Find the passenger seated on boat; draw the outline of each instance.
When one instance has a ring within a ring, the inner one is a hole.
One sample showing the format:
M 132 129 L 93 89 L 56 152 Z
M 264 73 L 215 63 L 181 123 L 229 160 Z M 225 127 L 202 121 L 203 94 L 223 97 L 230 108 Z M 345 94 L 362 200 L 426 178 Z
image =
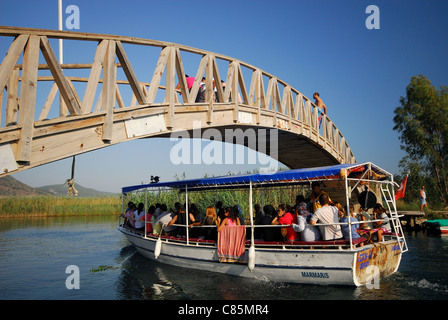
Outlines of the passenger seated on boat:
M 144 204 L 140 202 L 137 208 L 137 211 L 134 212 L 135 228 L 136 229 L 141 231 L 144 230 L 145 226 L 145 220 L 144 222 L 145 217 Z
M 216 213 L 217 211 L 218 220 L 221 221 L 225 218 L 224 213 L 223 203 L 221 201 L 217 201 L 219 202 L 216 202 Z
M 181 205 L 179 205 L 176 213 L 168 224 L 168 226 L 171 226 L 175 224 L 180 225 L 175 227 L 175 229 L 177 233 L 177 235 L 184 236 L 186 235 L 186 227 L 187 221 L 186 216 L 187 218 L 185 207 Z M 195 219 L 192 213 L 190 212 L 189 211 L 188 218 L 188 223 L 194 223 Z
M 339 202 L 334 202 L 333 205 L 334 206 L 338 209 L 338 216 L 340 220 L 342 218 L 346 215 L 346 211 Z
M 362 223 L 360 227 L 357 231 L 361 235 L 367 239 L 366 244 L 370 244 L 374 242 L 381 241 L 382 239 L 383 230 L 380 228 L 376 228 L 377 225 L 372 222 L 372 220 L 376 220 L 370 214 L 366 212 L 364 208 L 361 205 L 360 209 L 361 213 L 358 216 L 361 218 L 360 221 L 364 221 L 366 223 Z
M 297 209 L 298 214 L 297 215 L 297 224 L 293 224 L 293 228 L 301 237 L 301 241 L 316 241 L 321 240 L 321 235 L 318 227 L 310 225 L 309 222 L 311 215 L 305 202 L 301 202 Z
M 159 216 L 156 220 L 154 226 L 153 234 L 157 235 L 160 234 L 163 225 L 164 225 L 162 234 L 171 236 L 175 235 L 175 231 L 176 227 L 174 226 L 168 226 L 168 223 L 171 221 L 175 214 L 168 211 L 167 210 L 167 206 L 163 203 L 160 208 L 161 208 L 161 212 Z
M 354 207 L 353 204 L 349 204 L 350 214 L 348 215 L 343 216 L 340 220 L 341 223 L 346 223 L 349 221 L 352 223 L 349 230 L 349 225 L 341 225 L 341 229 L 343 234 L 344 239 L 350 239 L 350 228 L 351 230 L 351 235 L 352 239 L 356 239 L 361 238 L 361 235 L 356 231 L 359 227 L 359 222 L 354 211 Z M 347 217 L 350 216 L 350 218 Z M 361 245 L 362 247 L 362 242 Z
M 200 228 L 200 230 L 199 235 L 204 237 L 204 240 L 213 240 L 217 241 L 217 228 L 216 228 L 219 224 L 219 223 L 215 208 L 212 206 L 210 206 L 206 208 L 206 215 L 203 220 L 199 222 L 195 222 L 190 224 L 190 227 L 195 226 L 214 226 L 216 227 L 212 227 Z
M 260 205 L 261 204 L 255 204 L 254 207 L 254 225 L 259 225 L 263 224 L 261 223 L 264 217 L 264 213 Z M 254 233 L 254 238 L 259 240 L 263 239 L 263 230 L 260 228 L 255 228 Z
M 130 214 L 129 212 L 134 204 L 131 200 L 130 202 L 129 200 L 128 205 L 126 210 L 123 214 L 123 211 L 120 215 L 120 217 L 124 218 L 123 224 L 127 226 L 131 226 L 128 218 Z M 134 209 L 132 212 L 133 213 Z
M 385 233 L 390 233 L 391 229 L 390 224 L 388 220 L 384 220 L 386 221 L 379 221 L 373 222 L 374 226 L 377 228 L 373 229 L 376 231 L 377 239 L 374 239 L 381 243 L 384 232 Z M 373 220 L 388 219 L 388 217 L 386 213 L 386 211 L 380 203 L 376 203 L 373 209 Z
M 361 204 L 359 211 L 360 209 L 360 213 L 358 215 L 358 220 L 361 221 L 366 221 L 359 226 L 361 227 L 359 228 L 368 230 L 369 229 L 373 229 L 373 225 L 372 222 L 369 222 L 373 219 L 372 218 L 366 211 Z
M 153 232 L 153 225 L 155 221 L 155 217 L 154 214 L 156 209 L 154 205 L 151 205 L 148 209 L 148 211 L 145 216 L 146 226 L 146 231 L 148 234 Z
M 234 213 L 236 218 L 239 220 L 240 224 L 241 225 L 245 225 L 245 221 L 241 207 L 238 205 L 234 205 L 233 208 Z
M 293 224 L 297 224 L 297 216 L 294 215 L 286 209 L 286 205 L 280 205 L 279 207 L 277 216 L 272 220 L 271 225 L 290 225 L 285 228 L 282 228 L 281 233 L 285 241 L 286 240 L 294 240 L 298 239 L 298 236 L 291 225 Z
M 189 210 L 193 215 L 195 219 L 195 221 L 202 221 L 203 218 L 202 215 L 201 211 L 199 209 L 196 204 L 194 204 L 194 203 L 190 205 Z
M 217 231 L 220 232 L 224 226 L 231 226 L 240 225 L 240 222 L 235 215 L 235 212 L 232 207 L 226 207 L 224 210 L 224 214 L 225 218 L 224 219 L 219 226 L 218 225 Z
M 162 212 L 160 206 L 161 208 L 161 204 L 160 203 L 156 203 L 155 207 L 156 207 L 154 214 L 155 218 L 159 218 L 158 217 Z
M 259 227 L 261 228 L 257 228 L 262 230 L 262 236 L 264 241 L 281 241 L 281 234 L 277 228 L 273 227 Z M 265 205 L 263 208 L 264 216 L 261 220 L 261 225 L 271 225 L 272 220 L 276 217 L 276 212 L 273 206 L 271 205 Z
M 390 224 L 388 215 L 386 213 L 386 209 L 379 203 L 377 203 L 373 208 L 373 216 L 374 220 L 384 219 L 386 221 L 381 221 L 375 222 L 376 226 L 382 229 L 386 233 L 391 233 L 392 231 Z
M 319 198 L 319 202 L 323 207 L 318 208 L 310 220 L 310 224 L 313 225 L 317 223 L 328 224 L 334 223 L 339 223 L 338 212 L 337 208 L 333 206 L 330 206 L 330 200 L 328 194 L 321 194 Z M 343 238 L 340 225 L 338 224 L 330 225 L 319 226 L 319 227 L 323 240 L 335 240 Z
M 316 210 L 322 206 L 319 199 L 320 197 L 320 195 L 325 194 L 327 195 L 329 200 L 329 204 L 333 204 L 332 203 L 331 199 L 325 191 L 321 190 L 320 186 L 320 182 L 316 181 L 314 181 L 311 186 L 312 190 L 312 192 L 309 199 L 312 204 L 311 210 L 313 213 L 317 211 Z
M 137 207 L 134 203 L 130 202 L 129 205 L 129 209 L 127 210 L 125 214 L 125 218 L 127 219 L 126 224 L 128 226 L 135 228 L 135 224 L 134 213 L 137 209 Z

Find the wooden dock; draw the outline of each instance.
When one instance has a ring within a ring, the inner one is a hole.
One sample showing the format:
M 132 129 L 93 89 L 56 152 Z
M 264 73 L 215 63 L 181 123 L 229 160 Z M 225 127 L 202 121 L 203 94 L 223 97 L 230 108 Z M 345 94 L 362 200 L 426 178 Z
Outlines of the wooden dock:
M 405 223 L 407 229 L 415 229 L 417 225 L 421 225 L 422 221 L 424 218 L 426 214 L 425 212 L 417 211 L 397 211 L 398 215 L 402 215 L 405 216 L 401 218 L 401 220 L 406 222 L 406 225 Z
M 399 215 L 405 216 L 401 218 L 401 221 L 405 221 L 406 228 L 413 230 L 420 227 L 422 223 L 426 220 L 426 214 L 425 212 L 417 211 L 397 211 Z M 443 214 L 447 216 L 448 218 L 448 211 L 431 211 L 431 213 Z

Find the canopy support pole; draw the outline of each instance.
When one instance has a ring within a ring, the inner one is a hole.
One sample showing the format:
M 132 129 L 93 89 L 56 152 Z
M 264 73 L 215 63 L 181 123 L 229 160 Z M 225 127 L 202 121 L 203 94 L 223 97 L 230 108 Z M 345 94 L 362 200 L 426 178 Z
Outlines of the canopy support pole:
M 340 171 L 344 170 L 345 171 L 344 178 L 345 185 L 346 201 L 347 219 L 349 231 L 350 250 L 353 250 L 352 233 L 351 225 L 352 225 L 351 221 L 351 217 L 349 201 L 349 193 L 352 193 L 349 191 L 349 187 L 347 174 L 347 170 L 343 169 Z
M 254 269 L 255 265 L 255 257 L 254 236 L 254 231 L 253 210 L 253 198 L 252 181 L 250 181 L 249 188 L 249 204 L 250 208 L 249 210 L 250 214 L 251 232 L 251 245 L 249 249 L 248 267 L 251 271 Z
M 189 243 L 189 218 L 188 201 L 188 188 L 186 184 L 185 186 L 185 203 L 186 221 L 185 219 L 186 227 L 186 238 L 187 246 Z

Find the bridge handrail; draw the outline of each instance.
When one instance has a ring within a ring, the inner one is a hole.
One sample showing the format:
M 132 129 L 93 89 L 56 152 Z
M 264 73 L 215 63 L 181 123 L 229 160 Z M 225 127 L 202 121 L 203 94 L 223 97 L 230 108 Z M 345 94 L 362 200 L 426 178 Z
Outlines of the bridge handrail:
M 234 123 L 239 122 L 238 113 L 242 111 L 253 113 L 258 121 L 262 114 L 272 113 L 274 127 L 290 131 L 292 125 L 299 127 L 302 133 L 323 147 L 333 150 L 339 162 L 346 163 L 357 162 L 345 138 L 328 116 L 323 113 L 321 128 L 319 124 L 317 106 L 307 97 L 284 81 L 265 71 L 245 62 L 225 55 L 174 43 L 124 36 L 4 26 L 0 26 L 0 37 L 14 37 L 13 41 L 0 67 L 0 111 L 2 107 L 4 88 L 7 92 L 6 117 L 0 124 L 0 135 L 6 127 L 17 125 L 19 131 L 0 138 L 0 142 L 19 140 L 17 154 L 18 162 L 30 162 L 30 144 L 23 142 L 33 140 L 34 116 L 38 116 L 38 121 L 47 119 L 53 102 L 58 91 L 62 96 L 59 116 L 52 119 L 66 119 L 67 117 L 104 114 L 103 141 L 110 141 L 112 134 L 113 114 L 118 103 L 119 109 L 133 107 L 139 105 L 167 107 L 168 120 L 174 116 L 176 108 L 188 105 L 201 105 L 208 106 L 213 114 L 212 104 L 225 104 L 234 108 Z M 48 39 L 60 39 L 99 42 L 93 63 L 79 63 L 59 64 Z M 151 81 L 138 81 L 123 44 L 157 47 L 162 49 Z M 187 89 L 184 70 L 180 53 L 187 52 L 202 56 L 190 94 Z M 40 114 L 37 113 L 36 99 L 37 81 L 54 81 L 53 85 Z M 220 81 L 217 60 L 229 62 L 226 81 L 230 90 L 224 91 Z M 200 78 L 206 73 L 206 103 L 195 103 Z M 124 103 L 117 85 L 128 85 L 132 90 L 132 97 L 130 105 Z M 90 69 L 90 78 L 67 76 L 63 70 Z M 83 98 L 79 96 L 73 82 L 88 82 Z M 247 90 L 242 68 L 248 69 L 253 75 Z M 212 78 L 216 79 L 216 95 L 224 102 L 217 103 L 212 101 L 213 91 Z M 159 89 L 165 91 L 165 96 L 162 104 L 154 102 Z M 94 102 L 98 83 L 102 83 L 104 93 L 100 94 L 95 106 Z M 120 68 L 125 72 L 126 80 L 118 80 L 116 68 Z M 38 76 L 37 70 L 51 70 L 51 76 Z M 48 64 L 39 64 L 39 54 L 40 50 Z M 235 97 L 241 93 L 242 103 L 237 99 L 229 100 L 229 96 Z M 162 74 L 166 76 L 166 86 L 161 85 Z M 180 88 L 175 88 L 176 76 L 179 81 Z M 31 116 L 19 115 L 28 110 Z M 17 63 L 21 56 L 24 51 L 22 64 Z M 103 77 L 99 77 L 102 69 Z M 107 102 L 100 101 L 103 97 Z M 19 97 L 19 82 L 21 87 Z M 19 110 L 19 104 L 24 106 Z M 119 64 L 114 61 L 118 58 Z

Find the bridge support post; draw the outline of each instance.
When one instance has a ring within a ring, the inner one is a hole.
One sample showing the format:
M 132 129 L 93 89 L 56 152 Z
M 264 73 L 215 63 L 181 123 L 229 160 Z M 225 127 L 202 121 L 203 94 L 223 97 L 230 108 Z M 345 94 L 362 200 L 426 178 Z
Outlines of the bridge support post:
M 112 141 L 113 125 L 113 111 L 115 104 L 116 75 L 115 56 L 115 45 L 116 45 L 114 40 L 109 40 L 108 46 L 104 63 L 103 78 L 102 100 L 103 106 L 103 111 L 106 111 L 105 119 L 103 127 L 102 137 L 103 141 Z
M 23 63 L 21 89 L 20 108 L 18 119 L 18 123 L 21 127 L 20 140 L 19 138 L 16 156 L 16 162 L 29 163 L 31 159 L 31 150 L 33 135 L 34 119 L 37 85 L 38 65 L 40 38 L 37 36 L 31 35 L 26 46 L 23 58 Z

